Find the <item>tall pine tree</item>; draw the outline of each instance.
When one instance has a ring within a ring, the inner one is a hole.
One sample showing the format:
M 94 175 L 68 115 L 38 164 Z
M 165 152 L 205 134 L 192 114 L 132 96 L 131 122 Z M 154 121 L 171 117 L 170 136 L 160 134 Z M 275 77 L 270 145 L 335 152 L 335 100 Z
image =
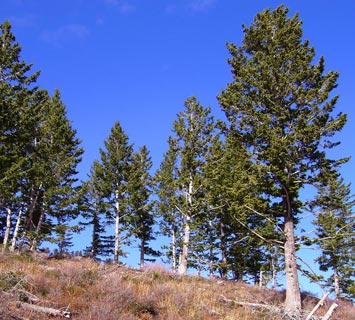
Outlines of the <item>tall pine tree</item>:
M 244 144 L 252 154 L 252 159 L 259 167 L 259 178 L 264 187 L 270 203 L 270 215 L 283 218 L 284 253 L 286 280 L 286 297 L 285 306 L 288 314 L 300 317 L 301 301 L 296 259 L 295 232 L 295 225 L 302 206 L 299 196 L 300 189 L 307 184 L 311 184 L 322 178 L 322 173 L 338 162 L 327 159 L 325 149 L 335 146 L 329 139 L 344 126 L 346 119 L 345 114 L 333 115 L 337 97 L 329 98 L 329 94 L 336 86 L 338 73 L 332 71 L 325 73 L 324 57 L 319 58 L 318 63 L 314 63 L 315 51 L 302 36 L 302 24 L 297 15 L 287 18 L 288 10 L 282 6 L 273 11 L 266 10 L 256 15 L 255 19 L 249 27 L 244 25 L 244 35 L 243 44 L 238 47 L 229 42 L 228 47 L 231 57 L 228 61 L 232 68 L 233 80 L 219 96 L 219 102 L 228 119 L 232 128 L 239 132 Z
M 106 197 L 111 206 L 109 213 L 111 213 L 111 221 L 115 224 L 114 241 L 114 263 L 119 263 L 119 256 L 123 255 L 122 246 L 122 240 L 125 222 L 129 213 L 128 201 L 129 195 L 129 181 L 133 149 L 132 145 L 128 141 L 128 137 L 124 132 L 119 122 L 116 121 L 109 136 L 105 141 L 105 149 L 100 149 L 101 158 L 101 162 L 103 169 L 103 177 Z
M 327 183 L 318 186 L 319 192 L 312 204 L 313 210 L 317 209 L 314 223 L 316 227 L 316 237 L 314 241 L 321 251 L 320 256 L 316 259 L 322 271 L 330 271 L 330 275 L 326 280 L 325 285 L 333 291 L 336 299 L 343 297 L 355 299 L 355 281 L 354 277 L 355 271 L 355 242 L 354 238 L 355 226 L 355 216 L 353 212 L 353 208 L 355 203 L 354 195 L 351 195 L 350 184 L 345 184 L 340 175 L 337 173 L 330 176 Z

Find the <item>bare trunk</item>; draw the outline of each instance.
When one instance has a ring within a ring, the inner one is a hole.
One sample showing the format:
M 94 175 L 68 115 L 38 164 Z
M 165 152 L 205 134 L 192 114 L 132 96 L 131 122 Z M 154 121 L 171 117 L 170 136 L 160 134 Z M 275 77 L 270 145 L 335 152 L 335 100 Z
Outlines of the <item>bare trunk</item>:
M 285 225 L 284 229 L 286 240 L 285 238 L 284 251 L 285 264 L 286 282 L 286 292 L 285 309 L 287 314 L 296 317 L 300 317 L 301 313 L 301 298 L 300 293 L 296 259 L 295 237 L 294 234 L 294 223 L 289 202 L 287 201 L 288 204 L 287 211 L 285 218 Z
M 188 252 L 190 237 L 190 219 L 191 218 L 187 217 L 185 227 L 184 226 L 183 246 L 182 251 L 180 257 L 180 261 L 178 270 L 178 274 L 181 275 L 185 275 L 187 272 L 187 268 Z
M 189 249 L 190 237 L 191 230 L 190 229 L 190 224 L 191 218 L 190 213 L 186 213 L 188 214 L 185 214 L 185 223 L 183 241 L 183 246 L 182 251 L 180 257 L 180 262 L 178 272 L 179 275 L 185 275 L 187 272 L 188 250 Z M 192 175 L 190 173 L 190 179 L 189 186 L 188 190 L 186 194 L 186 202 L 187 206 L 191 211 L 192 205 L 193 183 L 192 179 Z
M 42 226 L 44 221 L 45 215 L 45 203 L 43 203 L 41 210 L 41 214 L 37 225 L 36 228 L 35 233 L 35 237 L 32 241 L 32 244 L 30 248 L 30 251 L 35 251 L 37 247 L 38 243 L 38 240 Z
M 24 244 L 25 239 L 27 234 L 27 231 L 32 230 L 33 230 L 33 215 L 38 199 L 40 191 L 42 187 L 42 182 L 37 190 L 36 189 L 35 187 L 32 183 L 29 209 L 26 213 L 26 215 L 24 223 L 24 228 L 19 245 L 19 251 L 22 252 Z
M 15 228 L 13 235 L 12 241 L 10 249 L 11 252 L 15 252 L 14 251 L 16 247 L 17 239 L 19 231 L 19 229 L 23 212 L 21 207 L 18 215 Z
M 227 255 L 226 242 L 224 228 L 224 223 L 222 222 L 220 227 L 221 237 L 220 242 L 221 240 L 221 257 L 222 267 L 220 268 L 220 272 L 221 278 L 226 279 L 227 277 L 227 271 L 226 267 L 227 263 Z
M 262 288 L 263 286 L 263 277 L 264 271 L 262 270 L 260 270 L 259 277 L 259 287 Z
M 4 254 L 7 248 L 8 242 L 8 241 L 10 233 L 11 225 L 11 209 L 8 208 L 7 210 L 6 223 L 6 227 L 3 242 L 3 248 L 2 250 Z
M 177 270 L 176 251 L 176 228 L 177 227 L 173 226 L 172 231 L 172 241 L 172 271 L 175 273 Z
M 119 263 L 119 259 L 120 243 L 119 237 L 120 229 L 120 205 L 118 201 L 118 195 L 116 191 L 116 209 L 115 228 L 115 238 L 114 257 L 114 263 Z
M 338 270 L 335 267 L 334 272 L 333 278 L 334 280 L 334 287 L 335 295 L 335 299 L 338 299 L 340 291 L 339 280 Z
M 209 276 L 212 277 L 214 272 L 214 256 L 213 247 L 214 249 L 213 242 L 213 233 L 212 235 L 213 230 L 213 226 L 212 221 L 209 221 L 209 247 L 210 245 L 209 252 Z
M 144 268 L 145 262 L 144 258 L 145 254 L 145 242 L 142 238 L 140 248 L 140 268 Z

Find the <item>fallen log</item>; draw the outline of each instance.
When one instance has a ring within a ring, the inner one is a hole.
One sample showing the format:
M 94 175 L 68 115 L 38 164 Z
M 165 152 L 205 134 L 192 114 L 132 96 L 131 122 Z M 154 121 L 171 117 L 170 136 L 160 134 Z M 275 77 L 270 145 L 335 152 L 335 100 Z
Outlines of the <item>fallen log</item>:
M 52 308 L 39 306 L 37 305 L 22 302 L 18 302 L 17 305 L 22 308 L 28 310 L 34 311 L 47 314 L 48 315 L 55 316 L 59 316 L 67 318 L 69 318 L 71 317 L 71 313 L 67 310 L 60 310 Z
M 256 308 L 266 309 L 271 311 L 279 313 L 283 313 L 282 309 L 271 305 L 260 304 L 256 303 L 252 303 L 239 301 L 233 300 L 227 298 L 222 295 L 221 297 L 221 301 L 236 304 L 242 306 L 246 306 Z

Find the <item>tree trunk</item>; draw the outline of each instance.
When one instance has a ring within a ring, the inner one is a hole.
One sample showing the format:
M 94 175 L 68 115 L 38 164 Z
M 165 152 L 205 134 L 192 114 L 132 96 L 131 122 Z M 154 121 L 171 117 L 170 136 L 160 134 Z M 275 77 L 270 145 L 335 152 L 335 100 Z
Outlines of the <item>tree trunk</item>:
M 6 223 L 6 227 L 3 242 L 3 246 L 2 250 L 4 254 L 7 248 L 8 241 L 10 233 L 11 225 L 11 209 L 8 208 L 7 210 Z
M 141 240 L 140 249 L 140 268 L 143 269 L 145 264 L 144 255 L 145 257 L 145 243 L 144 239 Z
M 300 293 L 296 259 L 295 237 L 294 234 L 294 223 L 293 218 L 291 214 L 287 214 L 285 218 L 285 225 L 284 229 L 286 238 L 284 246 L 285 269 L 286 277 L 286 292 L 285 309 L 287 314 L 294 317 L 300 317 L 301 313 L 301 298 Z
M 32 244 L 30 248 L 30 251 L 35 251 L 38 245 L 38 241 L 40 234 L 40 233 L 45 216 L 45 202 L 44 202 L 41 208 L 41 214 L 38 223 L 36 227 L 35 233 L 35 237 L 36 238 L 32 239 Z
M 335 300 L 337 300 L 339 296 L 340 290 L 339 281 L 339 277 L 337 268 L 334 268 L 334 276 L 333 274 L 334 284 Z
M 173 273 L 176 273 L 177 269 L 177 263 L 176 259 L 177 255 L 176 250 L 176 229 L 175 224 L 172 228 L 172 261 L 172 269 Z
M 17 239 L 19 231 L 19 229 L 23 212 L 21 207 L 18 215 L 15 228 L 13 235 L 12 241 L 10 249 L 11 252 L 15 252 L 14 251 L 16 247 Z
M 221 236 L 220 237 L 221 254 L 221 258 L 222 266 L 220 269 L 220 274 L 221 278 L 226 279 L 227 277 L 227 267 L 226 269 L 227 261 L 227 255 L 226 240 L 224 228 L 224 224 L 225 223 L 221 222 L 220 229 Z
M 187 272 L 187 268 L 188 252 L 190 237 L 190 219 L 191 218 L 187 217 L 185 227 L 184 226 L 183 246 L 182 251 L 180 257 L 180 261 L 178 270 L 178 274 L 181 275 L 185 275 Z
M 113 262 L 118 264 L 119 262 L 120 241 L 119 237 L 120 229 L 120 205 L 118 201 L 118 196 L 116 191 L 116 209 L 115 228 L 115 239 L 114 256 L 114 260 Z

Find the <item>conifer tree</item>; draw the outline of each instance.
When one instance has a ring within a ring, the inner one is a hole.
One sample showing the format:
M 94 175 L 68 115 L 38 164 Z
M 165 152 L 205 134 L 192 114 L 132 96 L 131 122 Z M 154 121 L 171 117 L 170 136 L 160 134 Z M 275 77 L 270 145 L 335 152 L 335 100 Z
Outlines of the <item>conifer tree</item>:
M 140 267 L 143 268 L 145 261 L 154 261 L 154 259 L 147 259 L 146 254 L 153 257 L 159 255 L 159 253 L 149 246 L 149 242 L 155 239 L 153 228 L 155 220 L 152 211 L 154 203 L 151 199 L 151 197 L 153 190 L 153 179 L 150 174 L 150 170 L 152 166 L 152 161 L 146 146 L 142 146 L 137 153 L 133 153 L 129 183 L 129 205 L 130 209 L 129 224 L 130 233 L 140 241 L 139 249 L 140 253 Z
M 332 148 L 337 144 L 328 140 L 345 125 L 346 119 L 344 114 L 332 116 L 338 96 L 329 99 L 329 94 L 336 86 L 338 73 L 332 71 L 324 73 L 325 65 L 323 56 L 314 64 L 315 51 L 302 36 L 302 24 L 297 15 L 287 18 L 288 9 L 281 6 L 272 11 L 268 9 L 256 15 L 250 27 L 244 26 L 244 35 L 243 44 L 238 47 L 231 43 L 227 44 L 231 57 L 228 61 L 232 68 L 233 80 L 219 96 L 219 102 L 231 125 L 242 138 L 243 143 L 251 153 L 253 161 L 259 166 L 259 180 L 265 187 L 264 191 L 270 203 L 269 213 L 276 218 L 283 217 L 284 254 L 286 279 L 286 297 L 285 306 L 288 314 L 299 317 L 301 310 L 301 302 L 296 260 L 295 231 L 298 214 L 302 206 L 299 196 L 299 191 L 305 184 L 311 184 L 325 176 L 325 171 L 340 163 L 326 158 L 325 148 Z
M 0 27 L 0 130 L 0 226 L 3 221 L 5 230 L 4 242 L 4 251 L 7 246 L 13 221 L 14 213 L 21 213 L 21 201 L 18 197 L 19 184 L 21 183 L 23 173 L 26 168 L 27 159 L 23 154 L 23 147 L 26 137 L 23 136 L 24 128 L 20 111 L 28 104 L 37 90 L 33 85 L 37 78 L 40 72 L 35 72 L 31 74 L 31 65 L 21 61 L 21 47 L 16 41 L 15 37 L 11 30 L 11 24 L 6 20 Z M 5 213 L 5 222 L 3 219 L 3 213 Z
M 212 142 L 215 128 L 215 124 L 213 119 L 210 115 L 210 108 L 205 108 L 193 97 L 186 99 L 185 106 L 185 110 L 179 113 L 174 123 L 174 136 L 170 138 L 170 142 L 174 149 L 167 154 L 171 158 L 171 152 L 176 153 L 176 168 L 171 168 L 176 172 L 175 181 L 169 181 L 172 183 L 174 202 L 174 214 L 178 213 L 178 218 L 173 219 L 174 222 L 179 222 L 182 233 L 181 240 L 181 252 L 180 250 L 178 274 L 186 274 L 188 266 L 189 252 L 189 248 L 191 244 L 191 234 L 195 227 L 195 221 L 206 212 L 206 202 L 204 199 L 204 193 L 206 188 L 203 170 L 205 163 L 205 159 L 208 149 Z
M 176 148 L 176 141 L 169 136 L 168 145 L 168 151 L 164 154 L 162 162 L 154 177 L 154 182 L 155 192 L 158 196 L 158 200 L 155 207 L 159 220 L 159 225 L 162 236 L 163 235 L 171 238 L 171 245 L 163 247 L 169 249 L 166 255 L 171 262 L 172 271 L 175 273 L 177 271 L 178 249 L 178 244 L 180 241 L 180 223 L 178 211 L 176 207 L 177 201 L 176 185 L 177 177 L 177 158 L 178 156 Z
M 107 196 L 107 200 L 111 205 L 110 211 L 111 215 L 111 221 L 113 221 L 115 225 L 115 229 L 114 236 L 115 240 L 114 249 L 114 263 L 119 263 L 119 256 L 123 254 L 121 241 L 122 239 L 123 227 L 129 213 L 128 201 L 129 195 L 129 181 L 133 148 L 128 142 L 128 137 L 124 132 L 119 122 L 116 121 L 107 140 L 105 140 L 105 150 L 100 148 L 101 162 L 103 169 L 105 192 Z
M 100 259 L 100 257 L 107 256 L 113 253 L 114 241 L 114 237 L 106 232 L 105 227 L 109 218 L 107 214 L 110 207 L 106 200 L 105 187 L 103 168 L 99 161 L 95 160 L 90 170 L 89 180 L 83 183 L 81 203 L 82 216 L 86 219 L 85 222 L 80 223 L 84 226 L 92 226 L 92 235 L 90 245 L 86 248 L 85 252 L 95 259 Z
M 345 184 L 343 178 L 337 173 L 330 176 L 327 184 L 318 186 L 319 192 L 312 204 L 313 210 L 317 209 L 316 216 L 314 223 L 316 227 L 316 237 L 313 241 L 321 249 L 321 254 L 316 260 L 319 264 L 321 270 L 326 272 L 331 271 L 330 275 L 326 280 L 325 285 L 333 290 L 336 298 L 344 297 L 354 299 L 355 297 L 355 242 L 354 238 L 355 226 L 355 216 L 352 210 L 355 203 L 354 195 L 351 195 L 350 184 Z

